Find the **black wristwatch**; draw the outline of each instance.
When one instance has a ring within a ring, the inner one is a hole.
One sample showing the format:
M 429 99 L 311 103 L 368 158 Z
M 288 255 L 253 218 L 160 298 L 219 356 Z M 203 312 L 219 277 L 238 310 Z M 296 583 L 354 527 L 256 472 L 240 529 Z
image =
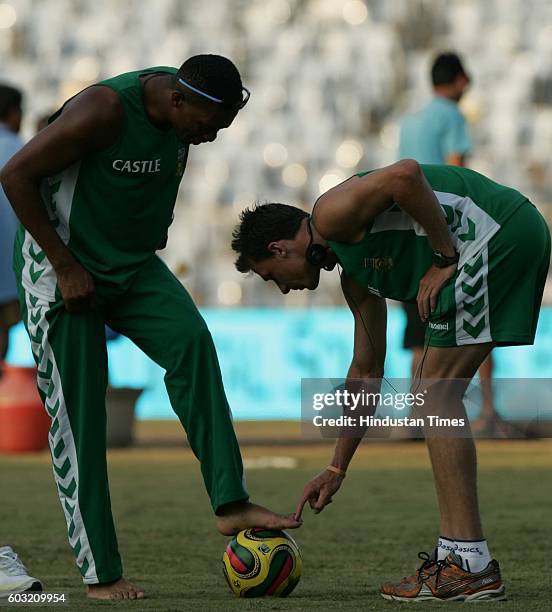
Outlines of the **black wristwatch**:
M 458 263 L 459 259 L 459 253 L 455 249 L 454 256 L 446 256 L 439 251 L 433 251 L 433 255 L 432 260 L 434 265 L 439 268 L 445 268 Z

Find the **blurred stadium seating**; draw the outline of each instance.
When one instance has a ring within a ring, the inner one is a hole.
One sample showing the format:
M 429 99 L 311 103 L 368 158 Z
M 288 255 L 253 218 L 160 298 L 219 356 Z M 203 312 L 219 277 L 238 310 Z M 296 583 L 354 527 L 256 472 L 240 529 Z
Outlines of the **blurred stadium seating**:
M 230 234 L 240 209 L 256 200 L 289 201 L 309 208 L 320 193 L 356 171 L 386 164 L 395 160 L 399 115 L 419 105 L 429 94 L 428 65 L 435 51 L 452 48 L 463 54 L 474 84 L 462 103 L 476 142 L 470 166 L 525 192 L 550 219 L 552 194 L 552 4 L 546 0 L 367 0 L 210 0 L 157 0 L 153 3 L 134 0 L 8 0 L 0 3 L 0 79 L 20 85 L 26 94 L 25 136 L 31 136 L 36 119 L 84 87 L 104 77 L 145 66 L 178 64 L 191 54 L 206 52 L 224 53 L 235 60 L 253 97 L 235 122 L 215 143 L 194 148 L 187 165 L 166 258 L 199 303 L 207 305 L 328 305 L 340 302 L 337 275 L 325 275 L 320 292 L 283 295 L 258 279 L 247 281 L 234 271 L 229 246 Z

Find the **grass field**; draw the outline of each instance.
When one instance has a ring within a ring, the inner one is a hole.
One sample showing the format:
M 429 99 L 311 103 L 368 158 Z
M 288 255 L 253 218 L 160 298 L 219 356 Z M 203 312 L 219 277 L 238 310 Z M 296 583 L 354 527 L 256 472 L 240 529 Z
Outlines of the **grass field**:
M 417 552 L 433 547 L 437 534 L 437 511 L 426 451 L 422 443 L 367 443 L 360 448 L 343 487 L 332 504 L 318 517 L 307 511 L 303 527 L 294 533 L 304 554 L 303 577 L 295 592 L 286 600 L 238 600 L 231 595 L 222 576 L 220 559 L 226 540 L 214 531 L 212 517 L 196 461 L 186 448 L 139 448 L 110 451 L 110 476 L 112 500 L 126 576 L 146 588 L 149 598 L 138 602 L 91 602 L 86 599 L 67 543 L 63 518 L 55 491 L 48 455 L 0 457 L 0 544 L 11 544 L 20 554 L 32 573 L 42 579 L 48 591 L 69 593 L 71 611 L 99 609 L 116 606 L 141 610 L 169 611 L 184 610 L 388 610 L 403 605 L 384 601 L 377 593 L 379 582 L 408 574 L 418 565 Z M 550 610 L 552 463 L 552 440 L 528 442 L 504 441 L 480 442 L 480 494 L 487 535 L 492 551 L 501 563 L 509 597 L 508 603 L 476 605 L 478 610 Z M 243 453 L 251 467 L 246 474 L 252 498 L 282 512 L 291 512 L 305 482 L 329 461 L 330 447 L 316 446 L 266 447 L 246 446 Z M 279 462 L 294 469 L 263 468 L 269 457 L 286 457 Z M 417 604 L 416 610 L 440 609 L 444 604 Z

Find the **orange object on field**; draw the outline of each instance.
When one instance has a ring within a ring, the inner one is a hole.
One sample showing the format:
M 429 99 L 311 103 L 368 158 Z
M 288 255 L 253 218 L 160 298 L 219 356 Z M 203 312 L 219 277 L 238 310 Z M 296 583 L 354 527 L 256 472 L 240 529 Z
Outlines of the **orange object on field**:
M 11 453 L 39 451 L 45 449 L 48 444 L 48 433 L 51 421 L 42 403 L 36 387 L 36 381 L 37 369 L 32 367 L 16 367 L 4 365 L 3 374 L 0 380 L 0 452 Z

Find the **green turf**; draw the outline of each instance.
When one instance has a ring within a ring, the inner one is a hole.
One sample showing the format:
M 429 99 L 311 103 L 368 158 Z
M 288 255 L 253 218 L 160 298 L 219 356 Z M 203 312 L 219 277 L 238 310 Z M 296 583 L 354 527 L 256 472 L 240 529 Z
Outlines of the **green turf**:
M 376 592 L 380 581 L 404 576 L 417 566 L 417 551 L 431 548 L 437 535 L 436 504 L 425 448 L 419 443 L 373 444 L 363 446 L 342 488 L 332 504 L 319 517 L 306 513 L 304 526 L 294 534 L 303 552 L 303 579 L 288 600 L 237 600 L 231 595 L 222 576 L 220 559 L 227 540 L 214 531 L 212 518 L 196 462 L 186 449 L 137 449 L 110 453 L 111 494 L 126 576 L 146 588 L 149 598 L 138 602 L 91 602 L 86 599 L 66 541 L 64 522 L 55 492 L 48 456 L 0 457 L 0 544 L 11 544 L 20 554 L 32 573 L 43 580 L 48 590 L 69 593 L 71 611 L 99 609 L 116 606 L 137 610 L 173 611 L 180 610 L 389 610 L 406 605 L 383 601 Z M 552 442 L 482 442 L 480 457 L 480 494 L 487 534 L 493 553 L 501 562 L 510 600 L 499 604 L 477 604 L 477 610 L 550 610 L 550 510 L 552 494 Z M 297 459 L 297 468 L 250 470 L 247 483 L 254 499 L 281 511 L 291 511 L 305 481 L 328 462 L 329 448 L 253 448 L 244 449 L 246 457 L 285 456 Z M 416 604 L 416 610 L 441 609 L 442 604 Z

